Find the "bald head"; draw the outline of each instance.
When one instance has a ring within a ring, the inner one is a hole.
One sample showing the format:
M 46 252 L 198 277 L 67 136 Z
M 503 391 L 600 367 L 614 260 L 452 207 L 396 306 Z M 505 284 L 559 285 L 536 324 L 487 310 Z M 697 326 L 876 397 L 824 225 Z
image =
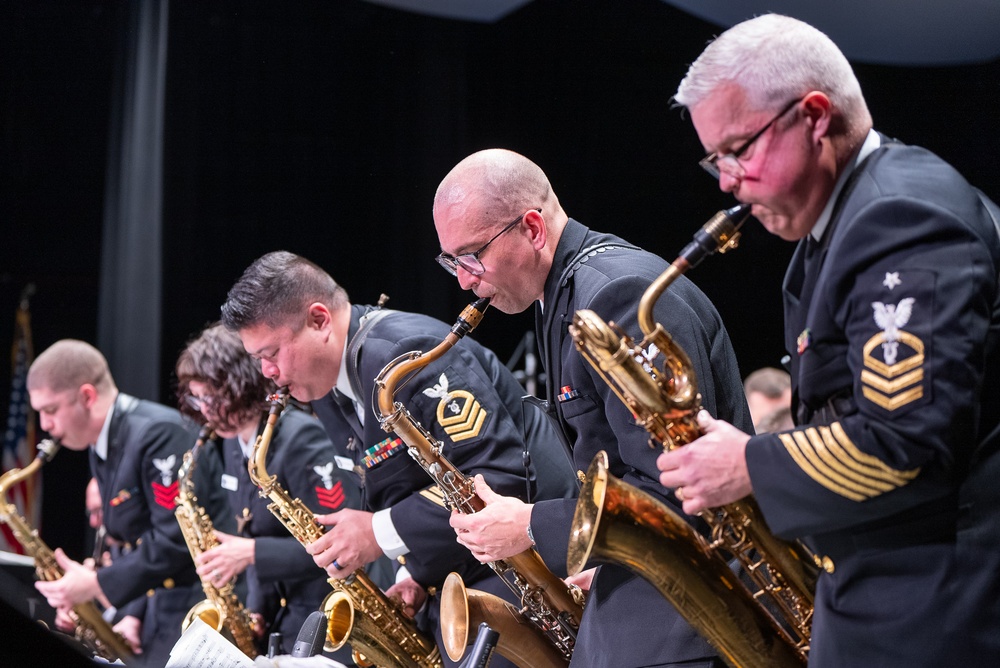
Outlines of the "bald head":
M 559 206 L 547 177 L 540 167 L 523 155 L 504 149 L 487 149 L 473 154 L 462 160 L 448 173 L 439 186 L 434 199 L 434 212 L 444 207 L 458 207 L 466 211 L 466 220 L 487 227 L 504 224 L 528 209 L 541 207 L 547 214 L 552 205 Z
M 86 384 L 92 384 L 102 395 L 116 389 L 105 357 L 93 346 L 83 341 L 71 339 L 64 339 L 55 343 L 38 356 L 30 367 L 27 378 L 27 385 L 29 392 L 44 388 L 52 392 L 75 390 Z

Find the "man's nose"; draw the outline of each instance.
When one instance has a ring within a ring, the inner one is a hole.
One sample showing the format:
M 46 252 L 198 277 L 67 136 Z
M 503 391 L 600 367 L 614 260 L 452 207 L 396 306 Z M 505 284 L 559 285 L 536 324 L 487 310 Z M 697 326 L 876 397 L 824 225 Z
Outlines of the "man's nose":
M 464 269 L 463 267 L 459 266 L 456 270 L 456 276 L 460 285 L 463 290 L 473 290 L 481 281 L 480 277 L 473 274 Z

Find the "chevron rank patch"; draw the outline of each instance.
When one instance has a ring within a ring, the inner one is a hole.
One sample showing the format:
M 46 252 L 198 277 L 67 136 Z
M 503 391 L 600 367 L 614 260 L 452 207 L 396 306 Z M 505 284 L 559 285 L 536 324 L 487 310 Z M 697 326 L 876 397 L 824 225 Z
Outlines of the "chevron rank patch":
M 478 437 L 489 414 L 472 393 L 465 390 L 449 390 L 449 381 L 446 374 L 442 373 L 434 386 L 423 390 L 424 395 L 434 398 L 439 398 L 436 414 L 438 422 L 454 443 Z
M 174 468 L 177 463 L 177 456 L 173 454 L 163 459 L 153 458 L 152 462 L 160 475 L 160 482 L 152 481 L 151 485 L 155 502 L 165 508 L 171 510 L 175 508 L 177 495 L 179 490 L 179 481 L 174 479 L 175 473 Z
M 323 465 L 313 466 L 313 471 L 321 478 L 321 485 L 316 486 L 315 489 L 319 505 L 336 510 L 344 501 L 344 495 L 342 483 L 338 479 L 335 483 L 333 479 L 334 463 L 335 462 L 331 461 Z
M 875 290 L 880 298 L 870 302 L 871 318 L 869 325 L 874 332 L 863 345 L 862 356 L 863 367 L 860 374 L 862 396 L 873 404 L 890 413 L 921 402 L 927 393 L 925 341 L 921 338 L 919 326 L 930 322 L 931 316 L 933 278 L 928 272 L 886 272 Z
M 920 469 L 901 470 L 892 468 L 876 457 L 860 450 L 847 435 L 839 421 L 828 426 L 808 427 L 795 431 L 779 434 L 779 438 L 794 461 L 807 475 L 819 484 L 837 494 L 853 501 L 864 501 L 905 485 L 919 474 Z

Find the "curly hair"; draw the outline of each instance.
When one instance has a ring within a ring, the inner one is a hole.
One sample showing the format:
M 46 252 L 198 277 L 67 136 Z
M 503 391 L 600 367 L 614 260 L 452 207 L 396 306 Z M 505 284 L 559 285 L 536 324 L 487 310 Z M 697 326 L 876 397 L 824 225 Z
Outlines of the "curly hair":
M 206 384 L 211 390 L 216 415 L 223 426 L 235 429 L 251 420 L 258 419 L 267 408 L 267 395 L 275 391 L 275 383 L 262 375 L 258 366 L 245 350 L 237 334 L 227 329 L 218 322 L 205 329 L 187 345 L 178 358 L 175 369 L 178 382 L 177 393 L 179 410 L 203 425 L 206 421 L 204 415 L 189 404 L 187 399 L 190 395 L 190 382 L 195 381 Z

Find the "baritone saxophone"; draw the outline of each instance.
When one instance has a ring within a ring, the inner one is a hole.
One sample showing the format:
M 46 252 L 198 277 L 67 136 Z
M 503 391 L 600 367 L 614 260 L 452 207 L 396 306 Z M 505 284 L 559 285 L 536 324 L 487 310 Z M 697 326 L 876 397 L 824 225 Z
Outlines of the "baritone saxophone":
M 356 665 L 410 668 L 441 668 L 442 661 L 435 643 L 418 630 L 413 620 L 405 615 L 400 604 L 385 595 L 360 567 L 346 579 L 329 578 L 328 582 L 334 590 L 322 603 L 328 619 L 325 649 L 332 652 L 350 641 Z M 277 421 L 289 398 L 285 388 L 268 397 L 271 406 L 265 427 L 254 444 L 248 463 L 249 477 L 259 489 L 260 496 L 271 499 L 268 509 L 304 547 L 325 534 L 325 528 L 315 520 L 315 516 L 300 499 L 291 497 L 277 481 L 276 476 L 268 474 L 265 466 L 267 453 Z
M 808 549 L 798 543 L 781 541 L 770 532 L 752 496 L 700 514 L 711 528 L 711 540 L 706 540 L 665 503 L 609 474 L 606 454 L 602 452 L 592 461 L 576 507 L 568 553 L 568 572 L 580 572 L 590 560 L 621 564 L 651 582 L 733 667 L 805 666 L 808 654 L 816 574 Z M 750 205 L 740 205 L 713 215 L 675 261 L 645 291 L 638 307 L 638 323 L 645 337 L 638 345 L 613 323 L 607 324 L 592 311 L 578 310 L 569 329 L 577 348 L 650 434 L 650 446 L 660 445 L 666 450 L 682 447 L 703 435 L 695 417 L 702 406 L 694 370 L 687 354 L 652 316 L 655 303 L 671 283 L 710 254 L 736 248 L 740 227 L 750 213 Z M 730 569 L 720 549 L 738 559 L 758 590 L 752 593 Z
M 217 631 L 226 636 L 248 657 L 255 658 L 257 654 L 253 632 L 253 621 L 236 594 L 234 582 L 230 581 L 218 588 L 209 579 L 201 578 L 201 584 L 207 598 L 198 603 L 187 612 L 182 622 L 182 630 L 186 630 L 195 618 L 200 619 Z M 212 521 L 203 507 L 198 504 L 193 477 L 198 457 L 206 442 L 215 436 L 206 425 L 201 431 L 193 448 L 185 453 L 178 473 L 179 491 L 176 500 L 175 514 L 193 561 L 201 554 L 219 545 Z
M 27 519 L 20 514 L 15 504 L 7 500 L 7 491 L 16 484 L 28 478 L 54 457 L 60 446 L 57 442 L 47 439 L 37 445 L 38 454 L 30 464 L 22 469 L 13 468 L 0 476 L 0 519 L 10 527 L 16 540 L 24 547 L 26 553 L 34 558 L 37 577 L 44 581 L 59 580 L 64 574 L 63 569 L 58 565 L 53 552 L 39 537 L 37 530 L 33 529 Z M 130 647 L 121 635 L 113 630 L 92 601 L 86 601 L 73 606 L 70 614 L 75 624 L 74 635 L 88 650 L 110 662 L 120 659 L 124 663 L 129 664 L 135 659 Z
M 442 633 L 449 656 L 458 662 L 479 624 L 470 622 L 470 617 L 484 616 L 500 634 L 497 650 L 508 659 L 522 666 L 566 666 L 571 658 L 583 610 L 583 598 L 579 588 L 570 586 L 550 572 L 534 548 L 488 564 L 521 601 L 521 608 L 511 615 L 505 602 L 494 596 L 473 590 L 475 596 L 468 596 L 460 577 L 453 572 L 442 591 L 441 610 Z M 418 351 L 407 353 L 389 362 L 376 378 L 377 408 L 382 429 L 388 433 L 394 433 L 407 444 L 408 453 L 428 474 L 441 490 L 447 507 L 469 515 L 482 510 L 486 505 L 476 493 L 473 479 L 463 474 L 442 453 L 444 445 L 416 420 L 404 405 L 393 398 L 397 385 L 442 356 L 478 325 L 489 303 L 489 299 L 479 299 L 465 308 L 443 341 L 427 353 Z

